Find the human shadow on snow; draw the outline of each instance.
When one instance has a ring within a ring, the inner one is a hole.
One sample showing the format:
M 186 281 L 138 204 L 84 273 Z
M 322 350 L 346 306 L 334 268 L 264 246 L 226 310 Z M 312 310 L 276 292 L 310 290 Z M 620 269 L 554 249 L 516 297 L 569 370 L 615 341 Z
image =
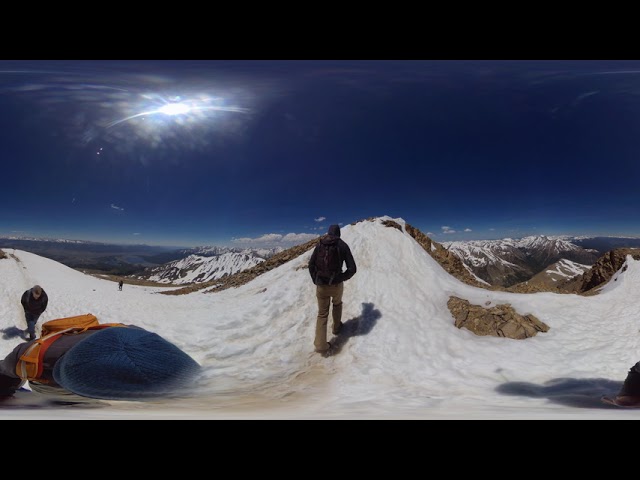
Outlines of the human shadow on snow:
M 340 332 L 332 338 L 330 342 L 332 346 L 325 356 L 332 356 L 338 354 L 351 337 L 368 334 L 373 328 L 382 315 L 380 311 L 374 308 L 374 303 L 362 303 L 362 314 L 343 322 Z M 329 325 L 332 321 L 330 316 Z
M 14 338 L 19 337 L 26 340 L 25 331 L 15 326 L 11 326 L 3 329 L 0 329 L 0 333 L 2 333 L 2 338 L 6 340 Z
M 567 406 L 579 408 L 618 408 L 601 402 L 602 396 L 615 396 L 622 386 L 623 382 L 599 378 L 578 379 L 572 378 L 560 378 L 550 380 L 542 385 L 525 382 L 508 382 L 500 385 L 495 389 L 498 393 L 509 395 L 516 395 L 537 398 L 546 398 L 551 402 Z

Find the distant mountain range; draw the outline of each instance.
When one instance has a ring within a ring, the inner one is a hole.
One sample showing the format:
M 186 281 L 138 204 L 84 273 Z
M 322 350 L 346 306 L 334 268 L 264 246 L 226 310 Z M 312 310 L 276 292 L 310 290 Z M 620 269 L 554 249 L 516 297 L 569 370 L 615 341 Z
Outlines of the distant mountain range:
M 47 257 L 76 269 L 122 276 L 159 283 L 181 285 L 209 282 L 247 270 L 284 251 L 284 249 L 246 249 L 212 246 L 202 246 L 189 249 L 181 249 L 143 245 L 120 245 L 60 239 L 40 239 L 20 237 L 0 238 L 0 248 L 16 248 Z M 541 235 L 512 239 L 434 243 L 459 258 L 469 274 L 481 283 L 514 290 L 524 286 L 528 289 L 549 290 L 555 285 L 567 285 L 574 277 L 584 274 L 603 254 L 617 248 L 629 248 L 640 247 L 640 238 L 622 237 L 590 237 L 548 236 Z
M 584 271 L 594 264 L 599 257 L 608 251 L 623 247 L 640 247 L 640 239 L 623 237 L 591 237 L 547 236 L 541 235 L 514 239 L 489 240 L 460 242 L 443 242 L 443 246 L 462 260 L 467 268 L 477 277 L 492 285 L 508 287 L 527 281 L 539 284 L 559 281 L 560 277 L 572 272 Z M 556 273 L 546 273 L 551 271 Z
M 583 265 L 592 265 L 602 253 L 592 248 L 587 249 L 573 243 L 571 237 L 554 237 L 542 236 L 530 236 L 519 239 L 510 239 L 457 242 L 446 242 L 441 245 L 460 258 L 473 274 L 490 284 L 504 287 L 508 287 L 530 279 L 551 265 L 563 259 Z
M 156 267 L 149 267 L 133 277 L 154 282 L 180 285 L 184 284 L 208 282 L 251 268 L 283 250 L 283 248 L 267 249 L 239 249 L 219 247 L 199 247 L 195 249 L 182 251 L 188 256 Z
M 121 245 L 87 241 L 59 239 L 44 239 L 25 237 L 0 237 L 0 248 L 25 250 L 59 262 L 72 268 L 88 272 L 130 277 L 158 283 L 177 284 L 198 283 L 216 279 L 249 268 L 282 251 L 282 247 L 270 249 L 262 248 L 253 249 L 215 246 L 200 246 L 188 249 L 143 245 Z
M 59 262 L 65 265 L 79 270 L 92 271 L 117 275 L 126 275 L 134 273 L 148 266 L 157 266 L 184 256 L 174 247 L 165 247 L 142 245 L 123 245 L 86 241 L 58 239 L 43 239 L 24 237 L 0 237 L 0 248 L 24 250 Z

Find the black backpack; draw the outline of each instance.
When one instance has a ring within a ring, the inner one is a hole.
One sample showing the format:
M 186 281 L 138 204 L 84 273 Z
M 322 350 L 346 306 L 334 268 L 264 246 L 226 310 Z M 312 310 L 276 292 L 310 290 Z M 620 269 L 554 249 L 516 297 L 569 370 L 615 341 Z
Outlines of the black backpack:
M 331 284 L 336 275 L 342 273 L 342 259 L 340 255 L 340 251 L 338 245 L 338 238 L 329 240 L 321 239 L 317 247 L 317 251 L 315 265 L 317 269 L 317 277 L 321 277 L 329 280 L 329 284 Z

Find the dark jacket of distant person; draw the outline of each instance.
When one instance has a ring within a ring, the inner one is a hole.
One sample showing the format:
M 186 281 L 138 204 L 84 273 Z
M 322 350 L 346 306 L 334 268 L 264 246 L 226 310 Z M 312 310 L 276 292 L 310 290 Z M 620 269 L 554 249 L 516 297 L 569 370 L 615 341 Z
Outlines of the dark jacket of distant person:
M 355 275 L 357 269 L 355 261 L 348 244 L 340 238 L 341 233 L 338 225 L 331 225 L 326 234 L 321 237 L 319 242 L 328 243 L 336 243 L 340 253 L 340 259 L 346 264 L 347 270 L 336 275 L 332 280 L 318 276 L 316 261 L 318 247 L 315 248 L 309 262 L 309 271 L 312 280 L 315 285 L 322 285 L 337 284 L 348 280 Z
M 21 303 L 23 308 L 25 312 L 35 315 L 40 315 L 46 310 L 48 303 L 48 297 L 44 289 L 41 289 L 41 294 L 38 299 L 34 298 L 33 293 L 34 287 L 24 292 L 21 298 Z

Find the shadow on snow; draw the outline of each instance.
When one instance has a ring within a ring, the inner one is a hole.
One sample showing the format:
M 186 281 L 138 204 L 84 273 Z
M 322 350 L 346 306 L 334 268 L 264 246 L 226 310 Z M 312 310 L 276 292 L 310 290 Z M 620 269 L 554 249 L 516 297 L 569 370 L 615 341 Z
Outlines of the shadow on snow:
M 551 402 L 567 406 L 579 408 L 618 408 L 601 402 L 602 396 L 615 396 L 622 386 L 623 382 L 599 378 L 582 379 L 566 378 L 558 378 L 549 381 L 541 385 L 524 382 L 510 382 L 499 385 L 496 389 L 498 393 L 509 395 L 516 395 L 537 398 L 546 398 Z
M 362 303 L 362 312 L 360 316 L 346 320 L 343 324 L 339 334 L 333 337 L 331 341 L 332 347 L 326 356 L 332 356 L 338 354 L 351 337 L 369 334 L 381 316 L 381 312 L 374 308 L 374 303 Z

